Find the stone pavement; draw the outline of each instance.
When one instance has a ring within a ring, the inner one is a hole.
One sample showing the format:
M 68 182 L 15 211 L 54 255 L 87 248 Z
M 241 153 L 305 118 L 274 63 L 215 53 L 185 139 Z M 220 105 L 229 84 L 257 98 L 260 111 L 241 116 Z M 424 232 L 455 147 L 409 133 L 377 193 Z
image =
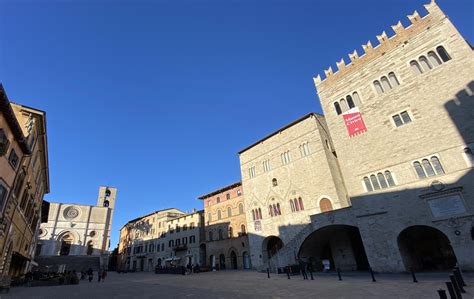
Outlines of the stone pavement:
M 136 273 L 118 274 L 114 272 L 110 272 L 105 283 L 81 281 L 79 285 L 73 285 L 49 287 L 22 287 L 12 288 L 9 294 L 0 294 L 0 299 L 15 298 L 51 298 L 60 299 L 81 298 L 85 299 L 100 298 L 182 298 L 186 297 L 217 298 L 382 298 L 439 298 L 436 290 L 440 288 L 446 289 L 444 281 L 449 280 L 447 273 L 433 273 L 417 274 L 418 283 L 413 283 L 410 274 L 376 274 L 377 282 L 372 282 L 369 273 L 352 273 L 343 275 L 343 281 L 339 281 L 336 275 L 318 273 L 313 281 L 304 281 L 301 276 L 292 276 L 290 281 L 285 275 L 272 274 L 269 280 L 266 274 L 249 271 L 222 271 L 220 272 L 201 273 L 186 276 L 165 274 L 157 275 L 153 273 Z M 467 293 L 462 298 L 474 298 L 474 273 L 464 274 L 467 285 Z

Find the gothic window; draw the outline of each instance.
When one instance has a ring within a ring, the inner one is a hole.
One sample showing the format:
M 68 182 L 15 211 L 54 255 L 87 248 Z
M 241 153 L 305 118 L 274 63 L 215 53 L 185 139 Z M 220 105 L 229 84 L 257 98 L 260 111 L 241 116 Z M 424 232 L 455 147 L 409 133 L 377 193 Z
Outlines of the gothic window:
M 294 199 L 293 199 L 295 206 L 295 210 L 298 211 L 300 210 L 299 204 L 296 198 Z
M 419 60 L 421 65 L 424 70 L 424 71 L 428 71 L 432 68 L 430 64 L 426 58 L 425 56 L 420 56 Z
M 441 65 L 441 62 L 439 58 L 434 51 L 430 51 L 429 53 L 428 51 L 428 58 L 430 62 L 433 66 L 434 67 Z
M 244 212 L 244 207 L 242 203 L 240 203 L 239 206 L 239 214 L 243 214 Z
M 424 170 L 428 177 L 435 176 L 435 173 L 433 168 L 428 159 L 423 159 L 422 161 L 422 165 Z
M 298 200 L 300 208 L 300 210 L 304 210 L 304 208 L 303 201 L 301 197 L 299 197 Z
M 361 101 L 359 96 L 357 92 L 353 92 L 352 97 L 354 101 L 354 103 L 356 106 L 360 106 L 361 105 Z
M 388 91 L 388 90 L 392 89 L 392 87 L 388 79 L 386 78 L 388 77 L 383 76 L 381 79 L 381 81 L 384 91 Z
M 349 109 L 354 108 L 355 106 L 354 102 L 351 96 L 349 94 L 346 98 Z
M 383 94 L 384 92 L 384 90 L 382 86 L 378 80 L 375 80 L 373 83 L 374 86 L 378 94 Z
M 416 60 L 412 60 L 410 63 L 411 68 L 415 75 L 418 75 L 423 73 L 423 71 L 420 66 Z
M 228 207 L 227 210 L 228 217 L 232 217 L 232 211 L 231 207 Z
M 342 111 L 340 106 L 338 102 L 334 102 L 334 106 L 337 114 L 338 115 L 342 114 Z
M 242 224 L 241 227 L 241 233 L 244 234 L 246 233 L 246 228 L 244 224 Z
M 373 191 L 373 190 L 372 186 L 368 177 L 364 177 L 363 179 L 365 187 L 366 187 L 366 189 L 368 192 Z
M 278 202 L 276 206 L 278 215 L 281 215 L 281 211 L 279 203 Z
M 217 213 L 218 215 L 217 216 L 218 220 L 220 220 L 222 215 L 221 216 L 221 212 L 219 209 Z
M 259 219 L 262 219 L 262 215 L 261 208 L 258 209 Z
M 252 210 L 252 218 L 254 222 L 256 219 L 255 210 Z
M 272 218 L 274 215 L 273 214 L 273 210 L 272 205 L 269 205 L 269 214 Z
M 295 212 L 295 207 L 294 203 L 292 199 L 290 199 L 290 203 L 291 211 L 294 212 Z
M 417 161 L 413 163 L 413 165 L 417 174 L 420 179 L 426 178 L 426 176 L 425 172 L 424 172 L 420 162 Z
M 398 80 L 394 72 L 390 72 L 388 75 L 389 80 L 391 85 L 394 87 L 398 86 L 400 85 Z
M 437 175 L 443 174 L 445 173 L 443 167 L 442 167 L 438 158 L 439 157 L 433 156 L 432 156 L 430 160 L 431 160 L 431 164 L 432 164 Z
M 230 199 L 230 195 L 228 192 L 226 195 L 226 199 L 229 200 Z
M 444 61 L 442 62 L 446 62 L 450 60 L 451 58 L 443 46 L 438 46 L 436 49 L 436 50 L 438 54 L 441 58 Z

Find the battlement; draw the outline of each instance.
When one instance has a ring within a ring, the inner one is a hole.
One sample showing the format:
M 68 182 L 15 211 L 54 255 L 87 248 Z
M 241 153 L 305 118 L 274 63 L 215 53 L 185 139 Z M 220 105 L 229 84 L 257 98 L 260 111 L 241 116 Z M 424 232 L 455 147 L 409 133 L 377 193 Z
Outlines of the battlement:
M 383 55 L 389 51 L 404 43 L 409 38 L 417 34 L 430 27 L 435 22 L 446 18 L 446 16 L 441 10 L 434 0 L 430 0 L 432 1 L 424 6 L 427 12 L 427 16 L 421 17 L 416 10 L 410 15 L 407 16 L 411 24 L 406 29 L 400 21 L 396 24 L 391 26 L 394 33 L 390 38 L 385 31 L 376 36 L 378 43 L 378 45 L 374 47 L 370 40 L 365 44 L 362 45 L 363 53 L 360 57 L 356 49 L 351 53 L 348 54 L 350 61 L 350 63 L 346 65 L 344 58 L 337 62 L 336 61 L 337 70 L 333 71 L 331 65 L 328 69 L 324 70 L 325 76 L 323 80 L 319 74 L 314 79 L 316 86 L 327 83 L 356 69 L 357 67 L 375 59 Z

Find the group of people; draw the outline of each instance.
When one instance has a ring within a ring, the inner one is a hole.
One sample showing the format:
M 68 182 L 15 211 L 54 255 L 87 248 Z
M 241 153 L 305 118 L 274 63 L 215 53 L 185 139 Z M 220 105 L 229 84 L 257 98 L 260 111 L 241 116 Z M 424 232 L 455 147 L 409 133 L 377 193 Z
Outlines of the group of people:
M 89 282 L 92 282 L 94 276 L 94 272 L 92 268 L 90 268 L 86 271 L 81 271 L 81 280 L 85 280 L 87 275 Z M 105 278 L 107 277 L 107 271 L 105 270 L 98 270 L 97 273 L 98 278 L 98 282 L 105 282 Z

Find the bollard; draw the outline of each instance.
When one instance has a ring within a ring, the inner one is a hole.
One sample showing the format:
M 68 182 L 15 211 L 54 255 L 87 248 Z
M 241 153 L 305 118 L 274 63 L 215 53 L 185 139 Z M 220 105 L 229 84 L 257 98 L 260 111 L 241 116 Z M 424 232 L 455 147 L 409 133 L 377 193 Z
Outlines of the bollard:
M 412 274 L 413 282 L 416 283 L 418 282 L 416 278 L 415 273 L 413 269 L 414 268 L 410 268 L 411 274 Z
M 438 292 L 439 296 L 440 299 L 447 299 L 446 291 L 444 289 L 440 289 L 436 292 Z
M 267 270 L 267 278 L 270 278 L 270 272 L 268 267 Z
M 466 293 L 466 292 L 463 287 L 462 282 L 458 275 L 458 272 L 454 270 L 453 271 L 453 275 L 455 279 L 459 289 L 461 293 Z
M 462 274 L 459 268 L 460 267 L 455 267 L 453 271 L 454 274 L 461 286 L 462 284 L 463 288 L 465 286 L 467 286 L 464 281 Z
M 376 281 L 374 274 L 374 273 L 371 267 L 369 269 L 372 279 L 373 282 L 377 282 Z
M 339 280 L 340 281 L 342 281 L 341 273 L 339 268 L 337 268 L 337 272 Z
M 462 299 L 462 295 L 456 280 L 454 277 L 454 275 L 449 275 L 450 280 L 456 296 L 458 296 L 455 298 Z
M 289 280 L 290 278 L 290 271 L 289 273 L 290 270 L 288 265 L 287 269 L 286 273 L 287 271 L 287 276 Z
M 457 297 L 452 284 L 451 282 L 446 282 L 446 285 L 448 289 L 449 295 L 450 293 L 450 298 L 452 299 L 456 299 Z

